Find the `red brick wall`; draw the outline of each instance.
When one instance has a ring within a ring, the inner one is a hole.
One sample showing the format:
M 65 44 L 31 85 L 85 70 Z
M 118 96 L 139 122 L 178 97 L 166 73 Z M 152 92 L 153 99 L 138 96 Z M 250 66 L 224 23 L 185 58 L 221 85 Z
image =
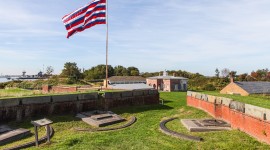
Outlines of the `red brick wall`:
M 53 86 L 52 88 L 52 92 L 58 93 L 69 92 L 76 92 L 77 91 L 77 87 L 67 87 Z
M 161 90 L 157 88 L 160 88 L 158 86 L 162 84 L 163 84 L 163 80 L 161 79 L 146 79 L 146 81 L 147 83 L 145 84 L 153 86 L 155 84 L 156 85 L 155 89 Z M 163 88 L 164 88 L 164 87 L 163 86 Z
M 224 120 L 230 123 L 232 128 L 241 130 L 242 131 L 254 137 L 260 141 L 266 142 L 266 143 L 270 144 L 270 122 L 253 117 L 238 111 L 230 109 L 229 107 L 224 105 L 211 103 L 206 101 L 200 100 L 190 96 L 187 96 L 187 105 L 190 106 L 201 109 L 207 112 L 214 117 Z
M 89 90 L 93 90 L 95 88 L 82 88 L 74 86 L 75 87 L 71 87 L 57 86 L 51 86 L 45 85 L 43 86 L 42 87 L 42 92 L 45 93 L 53 92 L 56 93 L 63 93 L 74 92 L 81 91 L 81 92 Z

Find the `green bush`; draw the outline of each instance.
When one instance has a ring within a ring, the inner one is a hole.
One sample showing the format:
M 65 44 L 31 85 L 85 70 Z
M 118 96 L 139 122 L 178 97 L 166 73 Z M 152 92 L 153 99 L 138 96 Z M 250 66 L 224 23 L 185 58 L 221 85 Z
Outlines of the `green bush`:
M 206 84 L 203 88 L 203 90 L 210 91 L 215 91 L 216 89 L 214 85 L 212 84 Z

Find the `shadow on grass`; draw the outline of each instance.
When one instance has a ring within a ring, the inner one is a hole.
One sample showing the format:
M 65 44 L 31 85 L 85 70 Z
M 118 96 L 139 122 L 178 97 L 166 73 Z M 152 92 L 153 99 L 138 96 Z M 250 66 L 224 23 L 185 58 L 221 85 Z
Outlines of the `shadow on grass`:
M 11 127 L 12 128 L 24 128 L 29 129 L 34 127 L 33 123 L 32 125 L 31 122 L 32 121 L 33 121 L 41 119 L 46 118 L 52 121 L 53 121 L 53 125 L 54 123 L 63 122 L 80 121 L 81 119 L 75 117 L 75 115 L 71 113 L 67 113 L 67 114 L 48 115 L 42 115 L 34 116 L 30 118 L 26 118 L 21 122 L 12 121 L 8 122 L 1 123 L 1 124 L 5 124 Z
M 119 114 L 128 113 L 132 114 L 135 113 L 139 113 L 147 111 L 158 110 L 169 110 L 174 108 L 166 105 L 157 104 L 155 105 L 148 105 L 136 106 L 124 107 L 114 108 L 110 110 L 113 111 L 115 113 Z
M 174 101 L 163 99 L 163 104 L 173 103 L 172 102 Z
M 21 122 L 12 121 L 10 122 L 4 122 L 0 124 L 4 124 L 8 125 L 13 128 L 24 128 L 29 129 L 34 127 L 31 123 L 31 121 L 33 121 L 45 118 L 49 119 L 49 120 L 53 121 L 53 125 L 55 123 L 62 122 L 62 123 L 66 122 L 77 121 L 81 121 L 81 119 L 80 118 L 76 118 L 74 113 L 68 113 L 64 114 L 46 115 L 40 115 L 34 116 L 30 118 L 26 118 Z M 109 109 L 109 111 L 111 111 L 115 113 L 120 115 L 126 113 L 131 113 L 129 114 L 138 113 L 155 110 L 170 110 L 175 108 L 165 105 L 157 104 L 155 105 L 147 105 L 135 106 L 121 107 Z M 165 100 L 164 99 L 164 104 L 170 103 L 173 101 Z

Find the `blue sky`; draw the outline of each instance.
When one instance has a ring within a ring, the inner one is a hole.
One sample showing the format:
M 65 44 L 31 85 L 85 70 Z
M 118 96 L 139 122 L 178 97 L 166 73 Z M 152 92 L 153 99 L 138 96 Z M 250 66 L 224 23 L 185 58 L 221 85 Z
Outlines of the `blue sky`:
M 239 73 L 247 73 L 258 69 L 269 68 L 270 52 L 270 0 L 264 0 L 171 0 L 161 1 L 153 0 L 109 0 L 109 64 L 113 65 L 134 66 L 138 67 L 141 72 L 147 72 L 166 70 L 185 70 L 191 72 L 198 72 L 205 75 L 214 75 L 215 68 L 235 70 Z M 99 25 L 74 35 L 70 39 L 66 39 L 66 31 L 61 20 L 63 16 L 88 3 L 90 0 L 0 0 L 0 74 L 21 74 L 22 70 L 26 70 L 28 74 L 35 74 L 39 71 L 43 71 L 43 66 L 53 66 L 55 73 L 60 73 L 65 62 L 76 62 L 78 67 L 87 69 L 98 64 L 105 64 L 105 53 L 106 25 Z

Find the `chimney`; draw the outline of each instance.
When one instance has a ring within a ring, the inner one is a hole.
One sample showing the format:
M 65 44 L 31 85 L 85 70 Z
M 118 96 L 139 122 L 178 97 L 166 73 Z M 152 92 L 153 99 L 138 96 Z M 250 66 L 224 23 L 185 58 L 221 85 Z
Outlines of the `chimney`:
M 174 78 L 175 77 L 175 73 L 173 73 Z
M 234 78 L 232 74 L 230 74 L 230 82 L 233 83 L 234 82 Z
M 161 76 L 160 72 L 159 71 L 159 76 Z

